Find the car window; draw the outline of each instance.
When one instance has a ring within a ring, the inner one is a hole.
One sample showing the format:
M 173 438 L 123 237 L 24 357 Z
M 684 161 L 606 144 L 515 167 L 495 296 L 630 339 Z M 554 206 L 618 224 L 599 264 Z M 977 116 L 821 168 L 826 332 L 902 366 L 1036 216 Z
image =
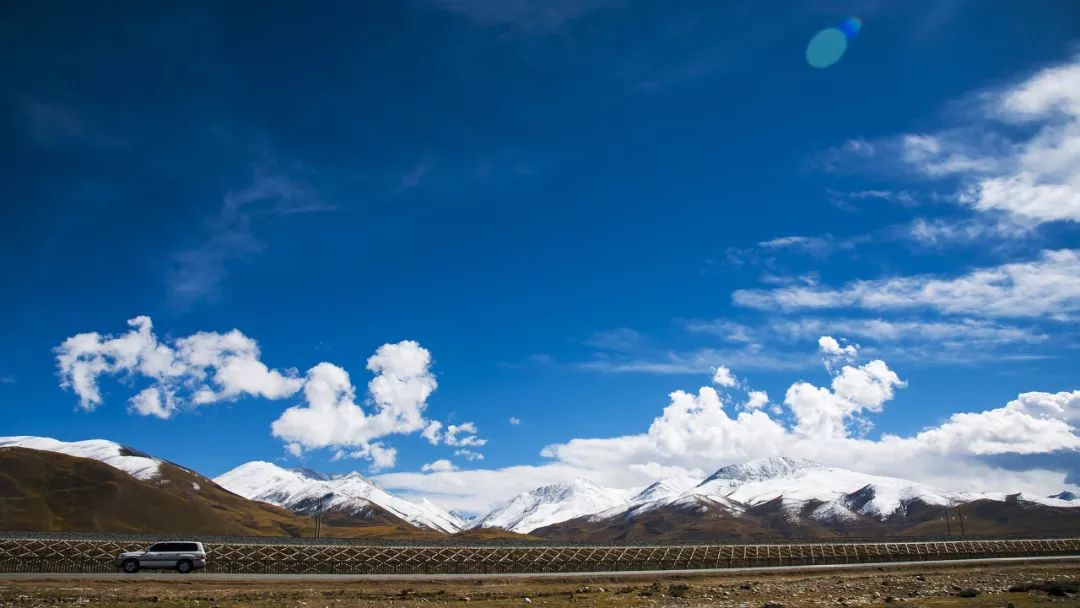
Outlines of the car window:
M 177 551 L 197 551 L 198 549 L 196 543 L 177 543 Z
M 167 543 L 158 543 L 151 546 L 146 550 L 149 552 L 157 552 L 166 551 L 169 549 L 166 549 Z

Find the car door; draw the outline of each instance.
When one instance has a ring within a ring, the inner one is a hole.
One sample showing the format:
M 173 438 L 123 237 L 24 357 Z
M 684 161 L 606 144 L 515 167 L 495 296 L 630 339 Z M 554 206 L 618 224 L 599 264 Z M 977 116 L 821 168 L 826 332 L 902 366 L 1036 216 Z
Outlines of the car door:
M 182 543 L 164 543 L 165 547 L 165 551 L 162 552 L 160 560 L 160 567 L 167 568 L 173 568 L 177 564 L 180 549 L 182 549 Z
M 169 557 L 169 543 L 156 543 L 148 548 L 145 552 L 139 559 L 141 567 L 148 568 L 156 568 L 167 567 L 167 561 Z

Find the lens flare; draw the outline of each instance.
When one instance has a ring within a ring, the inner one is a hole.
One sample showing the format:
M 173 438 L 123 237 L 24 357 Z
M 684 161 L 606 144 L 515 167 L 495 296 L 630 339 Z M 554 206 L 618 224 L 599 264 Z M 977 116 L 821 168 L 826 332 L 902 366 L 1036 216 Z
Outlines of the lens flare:
M 861 20 L 857 17 L 849 17 L 843 21 L 837 29 L 844 33 L 848 40 L 852 39 L 860 32 L 862 25 Z
M 861 31 L 862 23 L 858 17 L 849 17 L 836 27 L 821 30 L 811 39 L 806 49 L 806 59 L 809 65 L 816 68 L 826 68 L 838 62 L 847 50 L 848 41 L 852 39 Z
M 847 46 L 847 37 L 839 30 L 835 28 L 829 28 L 821 31 L 812 38 L 806 49 L 806 59 L 810 66 L 817 68 L 826 68 L 836 63 L 843 56 Z

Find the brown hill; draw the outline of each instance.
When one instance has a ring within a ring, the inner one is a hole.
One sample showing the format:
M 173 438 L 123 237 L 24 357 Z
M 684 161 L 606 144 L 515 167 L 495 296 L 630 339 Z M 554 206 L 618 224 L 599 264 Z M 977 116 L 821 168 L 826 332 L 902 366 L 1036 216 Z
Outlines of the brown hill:
M 256 536 L 311 536 L 314 532 L 313 520 L 274 506 L 240 497 L 222 488 L 208 478 L 169 463 L 162 463 L 160 477 L 149 481 L 140 480 L 99 461 L 51 452 L 12 447 L 0 449 L 0 529 L 27 531 L 129 532 L 133 533 Z M 323 535 L 336 537 L 437 538 L 440 534 L 418 529 L 374 505 L 360 526 L 355 520 L 338 527 L 324 521 Z

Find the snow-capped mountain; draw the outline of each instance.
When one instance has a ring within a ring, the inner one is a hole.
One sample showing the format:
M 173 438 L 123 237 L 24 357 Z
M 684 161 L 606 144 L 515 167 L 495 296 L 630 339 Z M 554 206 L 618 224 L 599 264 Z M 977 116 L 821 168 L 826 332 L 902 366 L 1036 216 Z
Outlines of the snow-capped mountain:
M 953 497 L 918 483 L 898 478 L 872 475 L 835 467 L 828 467 L 804 459 L 772 457 L 724 467 L 682 497 L 718 498 L 749 508 L 779 499 L 786 510 L 797 516 L 804 504 L 819 501 L 823 503 L 811 516 L 825 520 L 852 519 L 855 513 L 881 520 L 885 519 L 916 498 L 929 505 L 947 505 L 954 501 Z
M 72 456 L 94 459 L 119 469 L 141 480 L 150 480 L 158 477 L 162 461 L 138 451 L 108 440 L 96 439 L 72 442 L 65 442 L 46 437 L 24 436 L 12 436 L 10 437 L 0 437 L 0 447 L 19 447 L 60 453 Z
M 565 524 L 570 534 L 605 529 L 624 532 L 632 522 L 666 520 L 666 526 L 695 525 L 693 521 L 713 517 L 721 527 L 729 527 L 736 521 L 765 528 L 812 523 L 829 528 L 859 526 L 867 531 L 886 522 L 911 522 L 909 509 L 917 509 L 919 518 L 940 518 L 940 509 L 983 499 L 1003 503 L 1013 500 L 1051 507 L 1077 507 L 1067 494 L 1047 498 L 1023 494 L 942 492 L 920 483 L 893 477 L 867 474 L 796 458 L 772 457 L 724 467 L 700 483 L 684 477 L 661 480 L 639 491 L 618 490 L 583 481 L 551 485 L 521 494 L 477 521 L 477 527 L 496 527 L 519 532 L 539 531 L 543 536 Z
M 601 512 L 626 503 L 636 492 L 605 487 L 583 479 L 574 479 L 569 481 L 543 486 L 515 496 L 473 523 L 473 528 L 498 528 L 520 533 L 528 533 L 535 529 L 583 516 Z
M 642 488 L 617 489 L 578 479 L 548 485 L 517 495 L 482 517 L 470 518 L 445 510 L 426 500 L 406 500 L 388 493 L 358 473 L 327 475 L 303 468 L 287 469 L 268 462 L 250 462 L 211 480 L 169 462 L 105 439 L 66 442 L 44 437 L 0 437 L 0 448 L 27 448 L 95 460 L 164 491 L 180 486 L 206 500 L 254 500 L 255 509 L 269 509 L 265 502 L 308 516 L 322 504 L 332 525 L 379 525 L 414 530 L 400 522 L 446 534 L 473 528 L 495 528 L 553 538 L 605 540 L 669 539 L 683 541 L 811 535 L 948 534 L 945 512 L 954 520 L 962 513 L 969 531 L 1024 534 L 1071 533 L 1080 528 L 1080 498 L 1068 491 L 1049 496 L 1009 492 L 958 492 L 937 490 L 918 482 L 827 466 L 803 459 L 775 457 L 722 467 L 704 481 L 683 477 L 662 479 Z M 274 531 L 279 523 L 292 533 L 297 526 L 270 512 Z M 218 522 L 215 529 L 247 531 L 251 528 Z
M 701 480 L 688 477 L 669 477 L 655 482 L 631 497 L 627 504 L 631 508 L 636 506 L 654 503 L 658 501 L 670 500 L 681 495 L 700 484 Z
M 433 530 L 450 533 L 460 531 L 465 525 L 461 519 L 425 499 L 418 502 L 411 502 L 392 495 L 358 473 L 331 476 L 303 468 L 287 469 L 268 462 L 254 461 L 240 466 L 214 479 L 221 486 L 243 497 L 273 504 L 298 513 L 313 513 L 321 500 L 324 510 L 363 516 L 374 505 L 411 524 Z

